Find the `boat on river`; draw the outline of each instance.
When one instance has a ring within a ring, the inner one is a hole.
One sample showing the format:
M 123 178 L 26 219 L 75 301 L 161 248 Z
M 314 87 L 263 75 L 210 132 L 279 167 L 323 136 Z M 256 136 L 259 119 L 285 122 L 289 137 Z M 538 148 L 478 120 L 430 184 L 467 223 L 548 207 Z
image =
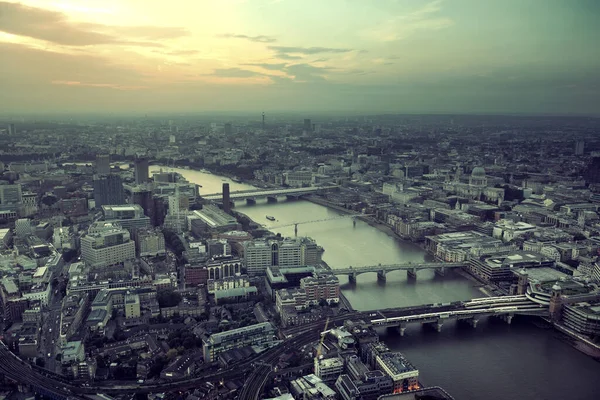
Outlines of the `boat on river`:
M 275 217 L 267 215 L 266 218 L 267 219 L 271 221 L 275 221 L 276 220 Z

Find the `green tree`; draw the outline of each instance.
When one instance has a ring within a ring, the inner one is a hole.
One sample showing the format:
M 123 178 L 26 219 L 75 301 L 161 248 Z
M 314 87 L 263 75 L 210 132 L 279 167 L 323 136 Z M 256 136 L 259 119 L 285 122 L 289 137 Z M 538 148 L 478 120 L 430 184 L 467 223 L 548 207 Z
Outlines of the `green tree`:
M 165 289 L 158 292 L 157 297 L 158 302 L 160 307 L 163 308 L 168 307 L 172 307 L 176 306 L 181 302 L 182 298 L 181 294 L 177 293 L 172 289 Z

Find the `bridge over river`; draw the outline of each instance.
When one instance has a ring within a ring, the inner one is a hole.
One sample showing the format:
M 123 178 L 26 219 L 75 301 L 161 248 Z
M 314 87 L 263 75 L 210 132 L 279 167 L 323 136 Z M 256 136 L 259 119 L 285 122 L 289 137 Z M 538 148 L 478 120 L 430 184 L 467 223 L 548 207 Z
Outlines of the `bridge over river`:
M 366 273 L 377 273 L 378 280 L 385 281 L 387 272 L 401 270 L 406 271 L 409 278 L 416 278 L 418 270 L 434 270 L 436 274 L 443 276 L 447 269 L 462 268 L 466 266 L 465 262 L 459 263 L 450 263 L 446 262 L 442 263 L 418 263 L 406 262 L 408 263 L 392 264 L 382 265 L 382 264 L 367 266 L 341 268 L 331 269 L 331 273 L 338 275 L 348 275 L 349 281 L 355 283 L 358 275 Z
M 266 198 L 270 201 L 276 202 L 278 196 L 286 196 L 289 198 L 298 198 L 304 195 L 319 193 L 330 190 L 338 189 L 340 187 L 336 185 L 331 185 L 329 186 L 308 187 L 302 188 L 288 188 L 266 189 L 239 191 L 231 192 L 229 196 L 230 201 L 241 200 L 245 200 L 249 203 L 254 203 L 257 199 Z M 203 195 L 202 198 L 206 200 L 217 201 L 222 201 L 222 194 L 220 193 Z

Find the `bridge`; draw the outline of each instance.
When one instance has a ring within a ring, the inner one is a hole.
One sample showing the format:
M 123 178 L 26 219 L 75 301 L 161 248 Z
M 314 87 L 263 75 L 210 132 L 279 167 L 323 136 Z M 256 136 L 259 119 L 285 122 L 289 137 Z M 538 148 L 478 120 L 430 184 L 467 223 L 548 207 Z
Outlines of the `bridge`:
M 408 262 L 409 263 L 383 265 L 381 264 L 371 266 L 353 267 L 331 269 L 331 273 L 338 275 L 347 275 L 350 282 L 355 283 L 358 275 L 366 273 L 377 273 L 378 280 L 385 281 L 387 272 L 402 270 L 407 271 L 407 276 L 410 278 L 416 279 L 417 270 L 434 270 L 436 274 L 443 276 L 447 269 L 461 268 L 465 267 L 466 263 L 416 263 Z
M 298 198 L 304 195 L 316 193 L 339 188 L 337 185 L 331 185 L 327 186 L 308 187 L 300 188 L 282 188 L 265 190 L 265 189 L 239 191 L 230 192 L 230 201 L 241 200 L 245 200 L 250 204 L 255 203 L 256 199 L 265 198 L 271 202 L 276 202 L 278 197 L 283 196 L 290 198 Z M 203 199 L 214 201 L 218 201 L 222 200 L 222 193 L 215 193 L 202 196 Z
M 298 225 L 310 224 L 342 219 L 347 219 L 349 218 L 353 220 L 354 225 L 356 225 L 356 219 L 362 217 L 370 217 L 376 214 L 372 214 L 350 213 L 352 214 L 347 214 L 329 218 L 325 218 L 321 219 L 304 221 L 285 224 L 265 227 L 270 230 L 278 229 L 286 227 L 294 226 L 295 237 L 298 233 Z
M 500 317 L 510 324 L 514 315 L 548 316 L 548 307 L 534 302 L 529 299 L 524 295 L 489 297 L 443 304 L 434 304 L 409 308 L 383 310 L 369 313 L 369 321 L 372 326 L 377 327 L 397 328 L 402 336 L 408 323 L 420 323 L 433 326 L 439 333 L 445 320 L 452 319 L 467 323 L 475 327 L 481 317 L 490 316 Z

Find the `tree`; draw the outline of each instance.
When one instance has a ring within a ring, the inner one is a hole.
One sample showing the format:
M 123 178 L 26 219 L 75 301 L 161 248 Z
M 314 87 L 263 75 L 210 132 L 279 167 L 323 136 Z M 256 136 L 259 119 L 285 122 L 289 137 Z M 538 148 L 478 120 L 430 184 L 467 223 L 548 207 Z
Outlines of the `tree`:
M 181 302 L 182 298 L 181 294 L 177 293 L 172 289 L 165 289 L 158 292 L 157 297 L 158 302 L 160 307 L 163 308 L 168 307 L 172 307 L 176 306 Z

